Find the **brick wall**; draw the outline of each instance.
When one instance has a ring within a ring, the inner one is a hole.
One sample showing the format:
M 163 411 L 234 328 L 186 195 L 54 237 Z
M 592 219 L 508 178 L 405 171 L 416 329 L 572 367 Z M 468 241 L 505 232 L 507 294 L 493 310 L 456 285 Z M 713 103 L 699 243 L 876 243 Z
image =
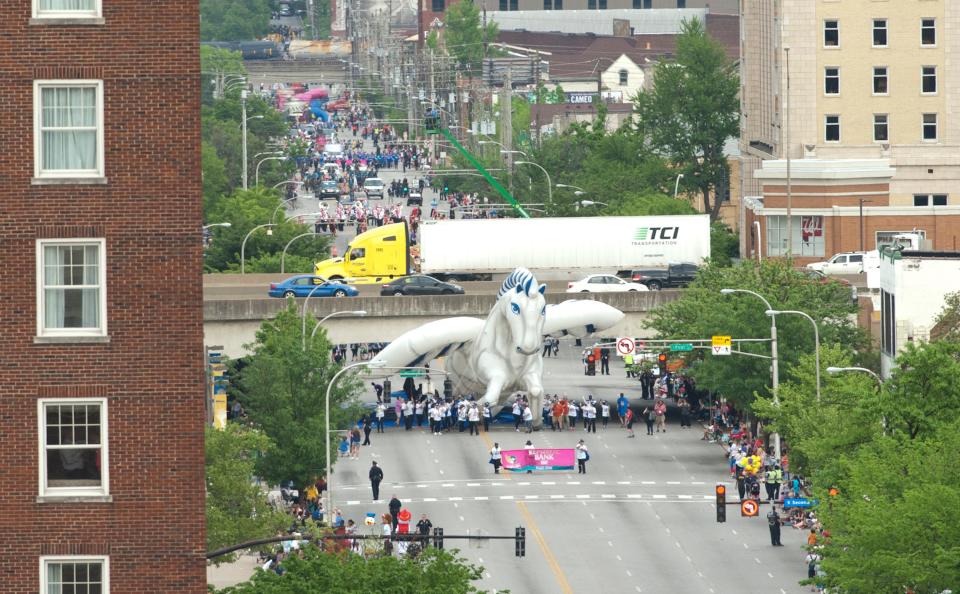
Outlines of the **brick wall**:
M 0 180 L 0 389 L 0 449 L 6 458 L 0 469 L 0 592 L 37 593 L 40 554 L 99 554 L 110 556 L 111 592 L 205 592 L 203 449 L 204 402 L 200 225 L 201 193 L 199 162 L 199 17 L 197 0 L 103 0 L 104 25 L 30 25 L 31 0 L 4 0 L 0 5 Z M 33 81 L 37 78 L 101 78 L 104 88 L 106 185 L 33 185 Z M 106 238 L 108 343 L 90 344 L 36 344 L 36 238 L 77 237 Z M 37 503 L 39 473 L 37 398 L 98 396 L 108 398 L 110 503 Z

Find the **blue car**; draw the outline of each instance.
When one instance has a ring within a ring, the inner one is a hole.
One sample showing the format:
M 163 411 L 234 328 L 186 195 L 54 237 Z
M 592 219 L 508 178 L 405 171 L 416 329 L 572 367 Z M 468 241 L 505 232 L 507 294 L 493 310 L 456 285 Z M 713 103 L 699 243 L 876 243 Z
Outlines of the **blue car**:
M 353 297 L 359 294 L 358 289 L 336 281 L 328 281 L 322 277 L 313 275 L 299 275 L 290 278 L 280 283 L 271 283 L 268 292 L 269 297 L 306 297 L 311 294 L 315 297 Z

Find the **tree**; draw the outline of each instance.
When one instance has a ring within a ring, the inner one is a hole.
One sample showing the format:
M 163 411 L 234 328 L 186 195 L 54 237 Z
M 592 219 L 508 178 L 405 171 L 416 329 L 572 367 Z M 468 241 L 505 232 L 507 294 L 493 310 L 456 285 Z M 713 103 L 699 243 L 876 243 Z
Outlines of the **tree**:
M 733 259 L 739 257 L 739 236 L 732 231 L 727 225 L 719 221 L 714 221 L 711 225 L 711 262 L 718 266 L 728 266 L 732 265 Z
M 931 330 L 930 335 L 931 340 L 933 341 L 945 338 L 960 339 L 960 292 L 955 292 L 946 295 L 944 308 L 935 320 L 934 326 Z
M 250 540 L 270 536 L 286 526 L 289 518 L 284 514 L 276 511 L 269 503 L 263 490 L 252 482 L 257 456 L 273 447 L 270 441 L 262 432 L 229 422 L 223 431 L 207 427 L 205 441 L 206 463 L 206 505 L 207 549 L 212 550 Z M 215 559 L 217 563 L 231 561 L 230 555 Z
M 839 451 L 834 455 L 845 458 L 847 475 L 832 485 L 818 484 L 814 495 L 830 504 L 818 506 L 818 516 L 831 533 L 831 539 L 822 550 L 825 577 L 820 580 L 834 591 L 850 594 L 900 593 L 907 591 L 932 594 L 946 591 L 960 583 L 960 524 L 956 520 L 956 510 L 960 508 L 960 467 L 955 462 L 960 443 L 960 423 L 954 421 L 942 426 L 927 439 L 909 441 L 902 435 L 879 436 L 875 441 L 846 455 Z M 838 494 L 832 498 L 827 491 L 832 487 Z
M 702 268 L 696 280 L 678 300 L 667 303 L 652 311 L 648 325 L 663 339 L 704 339 L 716 335 L 758 339 L 769 338 L 770 322 L 762 302 L 748 294 L 720 295 L 723 288 L 749 289 L 764 295 L 775 309 L 791 309 L 804 311 L 818 321 L 822 345 L 841 343 L 852 349 L 865 344 L 864 332 L 853 324 L 851 317 L 856 311 L 849 288 L 837 282 L 821 283 L 792 268 L 788 261 L 766 260 L 760 264 L 750 261 L 731 267 L 723 267 L 712 263 Z M 765 394 L 770 383 L 769 360 L 739 355 L 726 357 L 690 355 L 691 371 L 701 387 L 716 390 L 741 406 L 750 405 L 756 393 Z M 801 354 L 813 352 L 814 338 L 811 324 L 800 316 L 782 315 L 777 317 L 781 374 L 797 363 Z M 741 343 L 736 350 L 769 355 L 768 343 Z
M 474 76 L 479 76 L 486 45 L 496 39 L 498 31 L 497 25 L 492 21 L 483 26 L 479 7 L 471 0 L 465 0 L 451 5 L 446 11 L 444 41 L 447 52 L 452 56 L 459 65 L 470 70 Z
M 389 592 L 397 594 L 465 594 L 481 592 L 472 583 L 482 578 L 483 568 L 469 563 L 454 550 L 450 551 L 428 548 L 415 558 L 377 557 L 366 559 L 358 555 L 345 553 L 339 554 L 325 553 L 310 545 L 298 556 L 291 556 L 283 562 L 284 575 L 260 570 L 246 583 L 220 590 L 220 594 L 296 594 L 308 592 L 324 592 L 340 594 L 375 592 Z
M 272 235 L 268 235 L 266 228 L 259 229 L 248 236 L 244 256 L 251 261 L 270 254 L 277 254 L 276 270 L 279 271 L 279 255 L 283 249 L 293 238 L 313 230 L 310 226 L 285 217 L 277 191 L 256 188 L 248 190 L 239 190 L 216 201 L 206 214 L 207 220 L 214 222 L 231 222 L 231 227 L 218 230 L 212 245 L 205 251 L 204 262 L 205 269 L 209 271 L 236 270 L 240 265 L 242 244 L 244 239 L 257 226 L 275 221 Z M 318 234 L 312 237 L 303 237 L 293 242 L 288 251 L 288 259 L 299 256 L 316 260 L 326 258 L 328 253 L 328 238 Z
M 217 154 L 216 148 L 208 142 L 202 142 L 201 149 L 201 160 L 204 208 L 205 213 L 210 212 L 215 202 L 227 191 L 228 181 L 224 162 Z
M 314 338 L 308 339 L 317 322 L 308 315 L 306 349 L 302 349 L 301 320 L 296 302 L 290 299 L 288 306 L 273 319 L 264 321 L 257 333 L 255 342 L 246 346 L 252 353 L 239 374 L 238 382 L 239 398 L 250 419 L 276 445 L 257 460 L 258 475 L 275 484 L 289 480 L 298 485 L 304 485 L 325 474 L 324 463 L 328 445 L 325 439 L 325 396 L 328 384 L 341 367 L 330 359 L 331 347 L 324 329 L 320 328 Z M 330 411 L 331 440 L 336 439 L 335 430 L 343 430 L 353 426 L 359 416 L 359 409 L 354 398 L 361 385 L 353 375 L 345 374 L 339 377 L 331 392 Z
M 960 360 L 960 339 L 945 339 L 930 343 L 909 343 L 896 360 L 897 367 L 885 390 L 884 411 L 892 431 L 903 431 L 911 440 L 937 433 L 939 424 L 955 422 L 960 416 Z
M 724 187 L 730 174 L 726 156 L 723 151 L 724 143 L 739 134 L 739 82 L 734 66 L 719 43 L 708 35 L 702 21 L 695 19 L 683 23 L 681 35 L 677 39 L 676 62 L 660 62 L 655 68 L 652 88 L 639 91 L 634 101 L 639 118 L 636 130 L 640 137 L 671 164 L 674 172 L 684 174 L 683 185 L 702 194 L 705 208 L 713 221 L 717 219 L 722 201 L 718 195 L 714 200 L 711 194 Z
M 271 7 L 269 0 L 201 0 L 200 4 L 201 24 L 201 40 L 206 41 L 249 41 L 261 38 L 270 32 Z

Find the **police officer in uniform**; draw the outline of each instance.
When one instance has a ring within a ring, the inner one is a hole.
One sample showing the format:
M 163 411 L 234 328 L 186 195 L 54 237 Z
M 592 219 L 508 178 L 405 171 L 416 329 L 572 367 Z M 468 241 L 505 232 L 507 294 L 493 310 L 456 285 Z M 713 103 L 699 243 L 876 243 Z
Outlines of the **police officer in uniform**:
M 776 511 L 775 507 L 771 504 L 771 510 L 767 515 L 771 539 L 771 546 L 783 546 L 780 540 L 781 527 L 780 518 Z
M 778 465 L 766 471 L 765 476 L 765 486 L 767 493 L 768 500 L 772 501 L 776 501 L 779 496 L 780 485 L 782 481 L 783 475 L 782 471 Z

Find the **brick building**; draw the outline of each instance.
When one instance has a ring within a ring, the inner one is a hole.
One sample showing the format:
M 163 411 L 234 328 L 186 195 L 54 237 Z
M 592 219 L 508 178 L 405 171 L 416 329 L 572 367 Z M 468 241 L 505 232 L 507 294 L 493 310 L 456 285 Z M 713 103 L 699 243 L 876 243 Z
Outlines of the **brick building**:
M 11 594 L 174 592 L 206 592 L 203 457 L 204 391 L 202 330 L 200 129 L 199 14 L 196 0 L 5 0 L 0 6 L 0 37 L 5 41 L 0 59 L 0 147 L 0 287 L 0 447 L 6 458 L 0 469 L 0 591 Z

